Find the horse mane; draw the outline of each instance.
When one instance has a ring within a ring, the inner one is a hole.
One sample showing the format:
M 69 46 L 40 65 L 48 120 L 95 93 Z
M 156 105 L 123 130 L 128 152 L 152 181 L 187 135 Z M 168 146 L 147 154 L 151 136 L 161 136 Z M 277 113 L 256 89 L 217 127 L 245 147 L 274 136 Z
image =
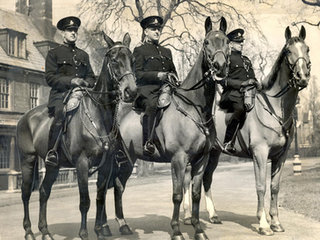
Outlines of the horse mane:
M 299 37 L 293 37 L 291 38 L 290 38 L 282 49 L 270 72 L 264 80 L 262 81 L 262 85 L 264 89 L 268 89 L 267 90 L 271 88 L 276 80 L 280 70 L 282 62 L 283 62 L 286 55 L 286 51 L 285 51 L 288 45 L 292 45 L 293 43 L 302 42 L 303 42 L 303 39 Z

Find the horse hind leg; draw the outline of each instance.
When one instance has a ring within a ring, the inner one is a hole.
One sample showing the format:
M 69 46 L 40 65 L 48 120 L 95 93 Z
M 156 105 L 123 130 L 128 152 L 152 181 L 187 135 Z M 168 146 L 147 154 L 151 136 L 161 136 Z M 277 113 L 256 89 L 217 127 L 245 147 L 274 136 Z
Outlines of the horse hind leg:
M 24 209 L 23 228 L 24 226 L 25 232 L 25 239 L 28 240 L 35 240 L 35 238 L 31 228 L 31 224 L 29 210 L 29 202 L 32 192 L 34 188 L 35 180 L 35 174 L 38 169 L 37 168 L 37 156 L 33 155 L 23 156 L 20 152 L 21 158 L 21 168 L 22 176 L 21 195 L 23 203 Z
M 42 234 L 42 240 L 53 240 L 50 233 L 48 229 L 47 220 L 47 202 L 50 196 L 51 192 L 52 186 L 57 177 L 59 172 L 59 168 L 48 166 L 46 168 L 46 173 L 40 188 L 39 190 L 40 196 L 40 205 L 39 218 L 39 222 L 38 227 Z

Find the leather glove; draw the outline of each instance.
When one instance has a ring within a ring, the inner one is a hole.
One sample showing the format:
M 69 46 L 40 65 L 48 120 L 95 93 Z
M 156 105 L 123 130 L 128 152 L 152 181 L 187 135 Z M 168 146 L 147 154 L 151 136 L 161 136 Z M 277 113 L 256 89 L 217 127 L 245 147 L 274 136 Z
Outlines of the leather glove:
M 257 80 L 253 79 L 249 79 L 241 83 L 241 86 L 244 87 L 255 85 L 256 85 Z
M 80 86 L 83 87 L 88 87 L 89 85 L 88 81 L 87 83 L 83 78 L 73 78 L 71 81 L 71 86 L 74 87 Z
M 158 72 L 157 76 L 160 81 L 165 81 L 167 78 L 168 73 L 166 72 Z

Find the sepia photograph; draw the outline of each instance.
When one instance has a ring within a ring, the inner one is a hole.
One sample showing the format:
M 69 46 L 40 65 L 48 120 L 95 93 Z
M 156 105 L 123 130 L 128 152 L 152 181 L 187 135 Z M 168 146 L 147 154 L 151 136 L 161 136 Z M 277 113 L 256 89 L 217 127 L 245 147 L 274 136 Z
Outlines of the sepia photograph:
M 320 0 L 61 0 L 0 0 L 0 240 L 214 240 L 254 240 L 258 239 L 287 240 L 314 240 L 320 238 L 320 102 L 318 77 L 320 73 Z

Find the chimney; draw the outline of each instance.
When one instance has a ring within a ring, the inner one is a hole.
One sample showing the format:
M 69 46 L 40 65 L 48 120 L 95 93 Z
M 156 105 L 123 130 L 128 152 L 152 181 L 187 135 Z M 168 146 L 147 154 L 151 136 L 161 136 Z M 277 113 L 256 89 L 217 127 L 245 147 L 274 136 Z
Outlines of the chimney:
M 43 36 L 45 38 L 49 40 L 53 40 L 55 29 L 52 25 L 52 0 L 16 0 L 16 11 L 26 15 L 30 16 L 33 23 L 36 26 Z

